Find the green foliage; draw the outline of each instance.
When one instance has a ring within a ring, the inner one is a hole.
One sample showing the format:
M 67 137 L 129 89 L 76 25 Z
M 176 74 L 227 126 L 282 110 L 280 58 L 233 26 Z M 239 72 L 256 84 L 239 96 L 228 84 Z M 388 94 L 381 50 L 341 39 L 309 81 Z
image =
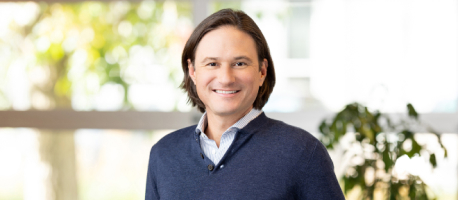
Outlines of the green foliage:
M 129 85 L 138 81 L 131 77 L 127 77 L 122 73 L 132 66 L 129 62 L 133 53 L 132 48 L 145 48 L 152 49 L 152 53 L 151 62 L 158 66 L 164 66 L 170 81 L 164 84 L 180 85 L 177 78 L 182 73 L 174 68 L 180 68 L 180 49 L 187 38 L 187 30 L 192 28 L 191 19 L 191 4 L 186 2 L 166 2 L 146 1 L 129 3 L 129 1 L 105 2 L 88 1 L 86 2 L 56 3 L 39 3 L 37 15 L 33 16 L 31 22 L 25 25 L 19 25 L 12 21 L 10 30 L 16 32 L 14 38 L 31 44 L 26 47 L 29 53 L 35 54 L 32 61 L 28 61 L 28 70 L 33 71 L 36 67 L 48 72 L 47 83 L 41 83 L 32 86 L 32 93 L 37 92 L 43 94 L 57 107 L 70 107 L 75 88 L 78 88 L 79 94 L 89 99 L 94 97 L 99 91 L 98 87 L 90 87 L 87 81 L 96 79 L 97 86 L 112 83 L 122 86 L 124 90 L 124 100 L 125 108 L 131 108 L 128 99 Z M 22 52 L 14 43 L 9 44 L 0 39 L 0 46 L 11 45 L 11 49 L 18 49 L 11 60 L 20 60 L 31 56 Z M 8 62 L 0 64 L 8 66 Z
M 319 127 L 319 129 L 322 135 L 321 140 L 324 145 L 331 150 L 347 133 L 354 132 L 351 146 L 359 146 L 364 151 L 356 154 L 351 152 L 346 149 L 345 154 L 349 155 L 353 158 L 357 157 L 365 162 L 351 164 L 342 178 L 344 187 L 343 191 L 347 194 L 352 190 L 356 188 L 361 188 L 361 199 L 374 199 L 376 191 L 383 193 L 386 199 L 402 199 L 406 198 L 415 199 L 431 199 L 427 192 L 428 187 L 418 176 L 410 175 L 407 178 L 403 177 L 397 177 L 393 172 L 396 161 L 402 156 L 407 156 L 410 158 L 426 153 L 429 157 L 429 162 L 434 169 L 437 165 L 437 153 L 430 151 L 415 140 L 414 133 L 420 127 L 424 127 L 430 132 L 435 134 L 441 147 L 445 153 L 441 157 L 447 157 L 447 152 L 441 141 L 438 133 L 420 122 L 418 114 L 410 103 L 407 105 L 408 117 L 395 121 L 389 116 L 378 111 L 370 112 L 367 107 L 357 103 L 353 103 L 348 105 L 332 119 L 324 119 Z M 366 181 L 368 177 L 372 177 L 373 181 Z M 404 193 L 400 191 L 409 191 Z
M 241 10 L 241 1 L 213 1 L 210 5 L 210 10 L 213 12 L 220 11 L 218 10 L 229 8 L 236 10 Z

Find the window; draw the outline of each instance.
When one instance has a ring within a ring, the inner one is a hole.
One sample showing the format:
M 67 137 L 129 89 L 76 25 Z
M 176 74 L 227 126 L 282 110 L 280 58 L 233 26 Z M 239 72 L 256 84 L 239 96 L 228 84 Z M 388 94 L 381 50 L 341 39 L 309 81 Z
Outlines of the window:
M 444 161 L 428 180 L 441 199 L 457 198 L 457 178 L 452 178 L 446 188 L 437 180 L 456 176 L 457 156 L 453 154 L 456 141 L 458 84 L 457 2 L 452 0 L 431 1 L 374 1 L 362 0 L 340 1 L 327 0 L 313 1 L 274 1 L 191 0 L 187 1 L 114 1 L 44 2 L 0 2 L 0 93 L 0 160 L 7 160 L 11 164 L 0 166 L 0 199 L 33 199 L 32 193 L 46 196 L 44 186 L 37 183 L 46 178 L 47 166 L 39 157 L 40 134 L 50 130 L 56 134 L 73 134 L 79 199 L 141 198 L 144 194 L 144 177 L 149 147 L 162 136 L 181 125 L 197 123 L 200 115 L 186 103 L 186 96 L 178 87 L 182 79 L 180 58 L 182 49 L 194 26 L 211 13 L 223 8 L 242 9 L 254 19 L 266 36 L 275 64 L 277 79 L 276 88 L 264 109 L 270 117 L 279 119 L 317 134 L 320 120 L 339 110 L 346 104 L 357 101 L 389 113 L 404 112 L 406 103 L 410 101 L 421 113 L 422 119 L 445 134 L 450 160 Z M 100 127 L 87 127 L 92 123 L 80 121 L 78 127 L 73 127 L 81 116 L 81 111 L 102 112 L 109 111 L 118 116 Z M 102 171 L 112 170 L 119 173 L 128 169 L 136 171 L 121 176 L 122 181 L 101 186 L 100 180 L 110 176 Z M 21 118 L 39 119 L 43 115 L 49 127 L 36 128 L 31 120 L 11 124 L 12 110 Z M 167 124 L 151 118 L 166 116 L 182 119 L 182 124 Z M 121 155 L 126 164 L 113 168 L 105 166 L 117 164 L 113 158 L 126 152 L 135 156 Z M 38 166 L 39 174 L 29 176 L 31 166 Z M 63 122 L 53 121 L 51 116 L 63 116 Z M 126 122 L 136 121 L 135 128 L 127 127 Z M 69 114 L 59 115 L 61 109 L 68 110 Z M 417 134 L 419 138 L 429 138 L 423 134 Z M 333 157 L 338 168 L 338 157 Z M 57 129 L 61 126 L 66 126 L 65 130 Z M 30 183 L 41 187 L 30 187 Z

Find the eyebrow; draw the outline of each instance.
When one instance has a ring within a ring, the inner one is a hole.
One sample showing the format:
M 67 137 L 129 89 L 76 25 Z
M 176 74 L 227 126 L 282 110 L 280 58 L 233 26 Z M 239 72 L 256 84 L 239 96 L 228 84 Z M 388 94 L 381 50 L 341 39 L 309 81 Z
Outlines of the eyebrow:
M 238 56 L 237 58 L 236 56 L 234 60 L 247 60 L 248 62 L 252 62 L 252 61 L 249 57 L 245 56 Z
M 205 63 L 209 61 L 217 61 L 218 59 L 218 57 L 208 57 L 204 58 L 201 62 L 201 63 Z
M 207 57 L 205 58 L 200 62 L 203 63 L 210 61 L 215 61 L 219 60 L 219 57 Z M 252 62 L 252 61 L 249 57 L 245 56 L 238 56 L 233 59 L 235 60 L 247 60 L 248 62 Z

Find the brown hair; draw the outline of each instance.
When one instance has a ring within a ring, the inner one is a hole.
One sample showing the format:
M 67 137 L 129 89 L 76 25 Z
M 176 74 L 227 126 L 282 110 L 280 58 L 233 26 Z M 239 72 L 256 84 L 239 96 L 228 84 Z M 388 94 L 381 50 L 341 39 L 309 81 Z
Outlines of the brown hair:
M 260 110 L 266 103 L 273 90 L 275 83 L 275 72 L 273 63 L 268 45 L 261 31 L 253 20 L 246 14 L 242 11 L 235 11 L 231 9 L 222 9 L 203 20 L 195 29 L 188 40 L 184 48 L 182 56 L 182 66 L 184 74 L 183 82 L 181 83 L 180 87 L 188 93 L 188 103 L 191 102 L 192 106 L 197 106 L 201 112 L 205 112 L 205 105 L 199 98 L 194 84 L 188 72 L 188 64 L 187 60 L 190 59 L 194 66 L 196 49 L 199 43 L 205 34 L 222 26 L 233 26 L 250 35 L 256 43 L 256 47 L 260 70 L 264 59 L 264 57 L 267 61 L 267 73 L 265 81 L 259 90 L 256 98 L 253 104 L 253 107 Z

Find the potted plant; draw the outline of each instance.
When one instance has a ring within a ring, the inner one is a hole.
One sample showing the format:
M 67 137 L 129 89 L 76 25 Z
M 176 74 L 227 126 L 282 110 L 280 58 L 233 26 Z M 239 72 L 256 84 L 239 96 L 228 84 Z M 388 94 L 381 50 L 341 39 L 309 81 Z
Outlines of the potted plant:
M 396 161 L 402 156 L 407 156 L 411 158 L 415 156 L 429 156 L 429 162 L 434 169 L 437 166 L 436 157 L 436 153 L 429 150 L 417 142 L 413 134 L 420 130 L 425 130 L 435 135 L 440 146 L 443 149 L 444 155 L 437 155 L 447 157 L 447 152 L 441 141 L 438 133 L 431 128 L 423 124 L 419 119 L 419 115 L 411 104 L 407 104 L 407 116 L 401 119 L 393 120 L 393 116 L 387 115 L 377 111 L 372 112 L 366 107 L 358 103 L 353 103 L 348 105 L 331 119 L 324 119 L 319 128 L 321 135 L 320 141 L 329 149 L 333 149 L 335 145 L 339 143 L 344 136 L 351 137 L 351 147 L 359 147 L 361 152 L 356 153 L 348 150 L 350 147 L 344 150 L 344 155 L 352 158 L 356 158 L 361 162 L 355 163 L 350 163 L 342 178 L 343 182 L 343 190 L 346 195 L 352 190 L 360 188 L 360 199 L 376 199 L 381 196 L 384 199 L 430 199 L 431 195 L 427 193 L 427 185 L 422 181 L 420 177 L 411 174 L 401 177 L 393 171 Z

